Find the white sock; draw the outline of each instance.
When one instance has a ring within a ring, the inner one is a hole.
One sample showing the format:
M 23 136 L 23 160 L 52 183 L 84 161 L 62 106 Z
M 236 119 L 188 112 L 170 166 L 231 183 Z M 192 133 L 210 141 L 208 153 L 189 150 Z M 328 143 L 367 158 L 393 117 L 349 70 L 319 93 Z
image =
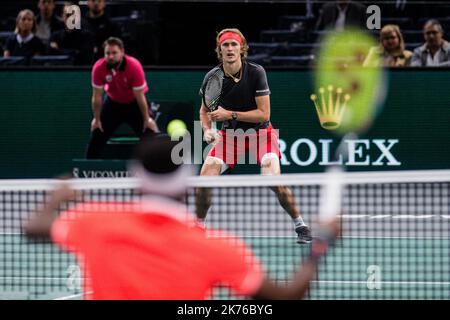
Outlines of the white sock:
M 295 228 L 302 226 L 306 226 L 305 222 L 303 221 L 302 217 L 298 216 L 300 217 L 298 217 L 294 219 L 293 219 L 295 226 Z

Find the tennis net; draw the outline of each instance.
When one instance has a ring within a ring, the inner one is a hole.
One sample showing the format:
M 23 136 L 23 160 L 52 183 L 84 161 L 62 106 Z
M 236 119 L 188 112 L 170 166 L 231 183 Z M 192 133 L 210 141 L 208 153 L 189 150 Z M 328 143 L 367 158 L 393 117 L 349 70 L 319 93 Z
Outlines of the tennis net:
M 428 171 L 406 171 L 351 173 L 345 173 L 341 213 L 342 223 L 342 237 L 322 262 L 308 296 L 309 299 L 450 299 L 450 170 L 432 170 Z M 292 220 L 280 205 L 271 187 L 283 185 L 290 187 L 306 223 L 311 226 L 313 234 L 318 220 L 321 187 L 328 181 L 325 173 L 272 176 L 227 176 L 212 178 L 192 177 L 186 197 L 187 207 L 195 213 L 195 188 L 210 188 L 212 192 L 211 205 L 206 221 L 206 226 L 227 230 L 243 238 L 253 249 L 263 263 L 268 276 L 284 286 L 308 254 L 310 246 L 297 244 Z M 22 225 L 36 209 L 44 203 L 47 193 L 57 185 L 57 180 L 3 180 L 0 189 L 0 299 L 66 299 L 82 297 L 81 271 L 74 258 L 48 242 L 30 242 L 22 233 Z M 141 195 L 135 191 L 138 182 L 132 178 L 115 179 L 73 179 L 73 187 L 82 192 L 81 200 L 126 201 L 139 199 Z M 223 289 L 218 289 L 214 298 L 237 298 Z

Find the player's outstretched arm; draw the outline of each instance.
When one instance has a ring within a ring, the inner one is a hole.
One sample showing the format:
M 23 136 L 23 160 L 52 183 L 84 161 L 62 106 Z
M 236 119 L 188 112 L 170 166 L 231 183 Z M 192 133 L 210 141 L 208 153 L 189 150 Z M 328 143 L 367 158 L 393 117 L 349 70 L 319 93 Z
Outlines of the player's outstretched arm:
M 58 216 L 60 205 L 64 202 L 75 199 L 76 193 L 66 182 L 62 182 L 51 194 L 48 202 L 39 210 L 34 214 L 28 222 L 23 226 L 25 234 L 30 237 L 50 237 L 50 231 L 53 223 Z

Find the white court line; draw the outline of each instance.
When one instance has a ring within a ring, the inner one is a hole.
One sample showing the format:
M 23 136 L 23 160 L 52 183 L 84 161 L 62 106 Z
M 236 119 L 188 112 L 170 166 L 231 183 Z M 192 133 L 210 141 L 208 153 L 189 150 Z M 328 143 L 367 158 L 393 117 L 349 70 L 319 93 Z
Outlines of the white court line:
M 345 219 L 358 219 L 368 217 L 370 216 L 365 214 L 361 215 L 353 214 L 351 215 L 339 215 L 337 216 Z
M 381 281 L 380 284 L 383 285 L 425 285 L 446 286 L 450 286 L 450 282 L 436 282 L 416 281 Z M 314 280 L 310 282 L 321 284 L 319 283 L 340 284 L 362 284 L 366 285 L 368 281 L 355 281 L 349 280 L 345 281 L 341 280 Z M 285 281 L 278 281 L 281 282 L 290 282 L 292 281 L 288 281 L 284 280 Z
M 450 235 L 449 237 L 425 237 L 403 236 L 378 236 L 368 235 L 364 236 L 356 235 L 358 236 L 347 235 L 343 235 L 339 237 L 342 238 L 356 238 L 363 239 L 368 238 L 391 239 L 432 239 L 441 240 L 439 239 L 445 240 L 450 239 Z M 289 239 L 294 238 L 294 236 L 286 235 L 242 235 L 238 232 L 234 232 L 232 238 L 236 236 L 242 238 L 253 238 L 276 239 Z M 0 236 L 5 234 L 0 233 Z M 207 234 L 208 237 L 212 237 L 211 236 Z M 0 278 L 1 279 L 6 279 L 4 278 Z M 450 220 L 450 215 L 449 218 Z
M 420 236 L 422 237 L 406 236 L 381 236 L 367 235 L 363 236 L 357 235 L 359 236 L 346 235 L 348 236 L 342 236 L 339 238 L 358 239 L 387 239 L 385 240 L 392 239 L 402 239 L 423 240 L 450 240 L 450 235 L 447 237 L 426 237 Z M 314 239 L 314 235 L 313 233 L 313 237 Z
M 382 219 L 391 217 L 391 215 L 372 215 L 374 216 L 370 216 L 369 219 Z
M 417 281 L 383 281 L 380 283 L 391 284 L 401 284 L 432 285 L 450 285 L 450 282 L 437 282 Z M 364 284 L 368 282 L 366 281 L 356 281 L 350 280 L 346 281 L 342 280 L 314 280 L 316 281 L 311 281 L 314 282 L 332 283 L 353 284 L 351 283 L 357 284 L 359 283 Z M 38 279 L 57 279 L 55 278 L 31 278 L 33 277 L 27 278 L 22 277 L 20 278 L 0 278 L 1 280 L 10 279 L 14 280 L 15 279 L 25 279 L 29 280 Z M 67 280 L 64 278 L 56 278 L 59 280 Z M 279 281 L 286 282 L 286 280 L 285 280 L 281 280 Z M 89 292 L 86 294 L 90 294 L 93 292 Z M 83 293 L 79 294 L 73 296 L 80 295 Z
M 0 280 L 5 281 L 18 281 L 25 280 L 44 281 L 67 281 L 67 278 L 61 277 L 57 278 L 53 277 L 0 277 Z M 81 279 L 83 278 L 74 278 L 72 279 L 77 280 Z
M 81 297 L 85 294 L 83 293 L 79 293 L 81 294 L 77 294 L 61 297 L 60 297 L 52 299 L 53 300 L 69 300 L 75 298 Z
M 394 219 L 426 219 L 431 218 L 435 215 L 396 215 L 391 217 Z
M 444 219 L 450 219 L 450 215 L 442 215 L 440 216 Z
M 55 298 L 52 300 L 69 300 L 75 298 L 83 297 L 85 294 L 83 293 L 78 293 L 80 294 L 76 294 L 62 297 Z M 90 291 L 86 293 L 86 295 L 92 294 L 94 292 Z
M 435 239 L 450 240 L 450 232 L 448 237 L 423 237 L 405 236 L 390 236 L 368 235 L 341 235 L 340 238 L 350 238 L 365 239 L 369 238 L 392 239 L 431 239 Z M 236 234 L 237 237 L 244 239 L 284 239 L 288 240 L 296 238 L 294 235 L 246 235 Z M 231 238 L 228 236 L 212 236 L 207 234 L 207 237 L 216 238 Z M 231 239 L 236 238 L 232 236 Z M 314 237 L 314 231 L 313 233 L 313 239 Z M 345 227 L 344 230 L 345 233 Z
M 384 236 L 366 235 L 362 236 L 360 235 L 356 236 L 350 235 L 346 235 L 348 236 L 341 236 L 341 238 L 349 238 L 364 239 L 371 238 L 380 239 L 407 239 L 420 240 L 424 239 L 429 240 L 450 240 L 450 235 L 447 237 L 428 237 L 420 236 L 422 237 L 408 236 Z

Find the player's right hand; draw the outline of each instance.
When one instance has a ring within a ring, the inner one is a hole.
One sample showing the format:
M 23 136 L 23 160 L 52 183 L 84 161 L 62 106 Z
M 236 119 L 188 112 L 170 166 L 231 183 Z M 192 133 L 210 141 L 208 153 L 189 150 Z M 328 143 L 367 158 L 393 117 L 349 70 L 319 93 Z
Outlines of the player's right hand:
M 218 131 L 214 129 L 207 129 L 204 134 L 204 139 L 208 144 L 216 142 L 219 136 Z
M 99 129 L 103 132 L 104 132 L 101 121 L 102 120 L 94 118 L 91 123 L 91 131 L 92 133 L 95 129 Z

